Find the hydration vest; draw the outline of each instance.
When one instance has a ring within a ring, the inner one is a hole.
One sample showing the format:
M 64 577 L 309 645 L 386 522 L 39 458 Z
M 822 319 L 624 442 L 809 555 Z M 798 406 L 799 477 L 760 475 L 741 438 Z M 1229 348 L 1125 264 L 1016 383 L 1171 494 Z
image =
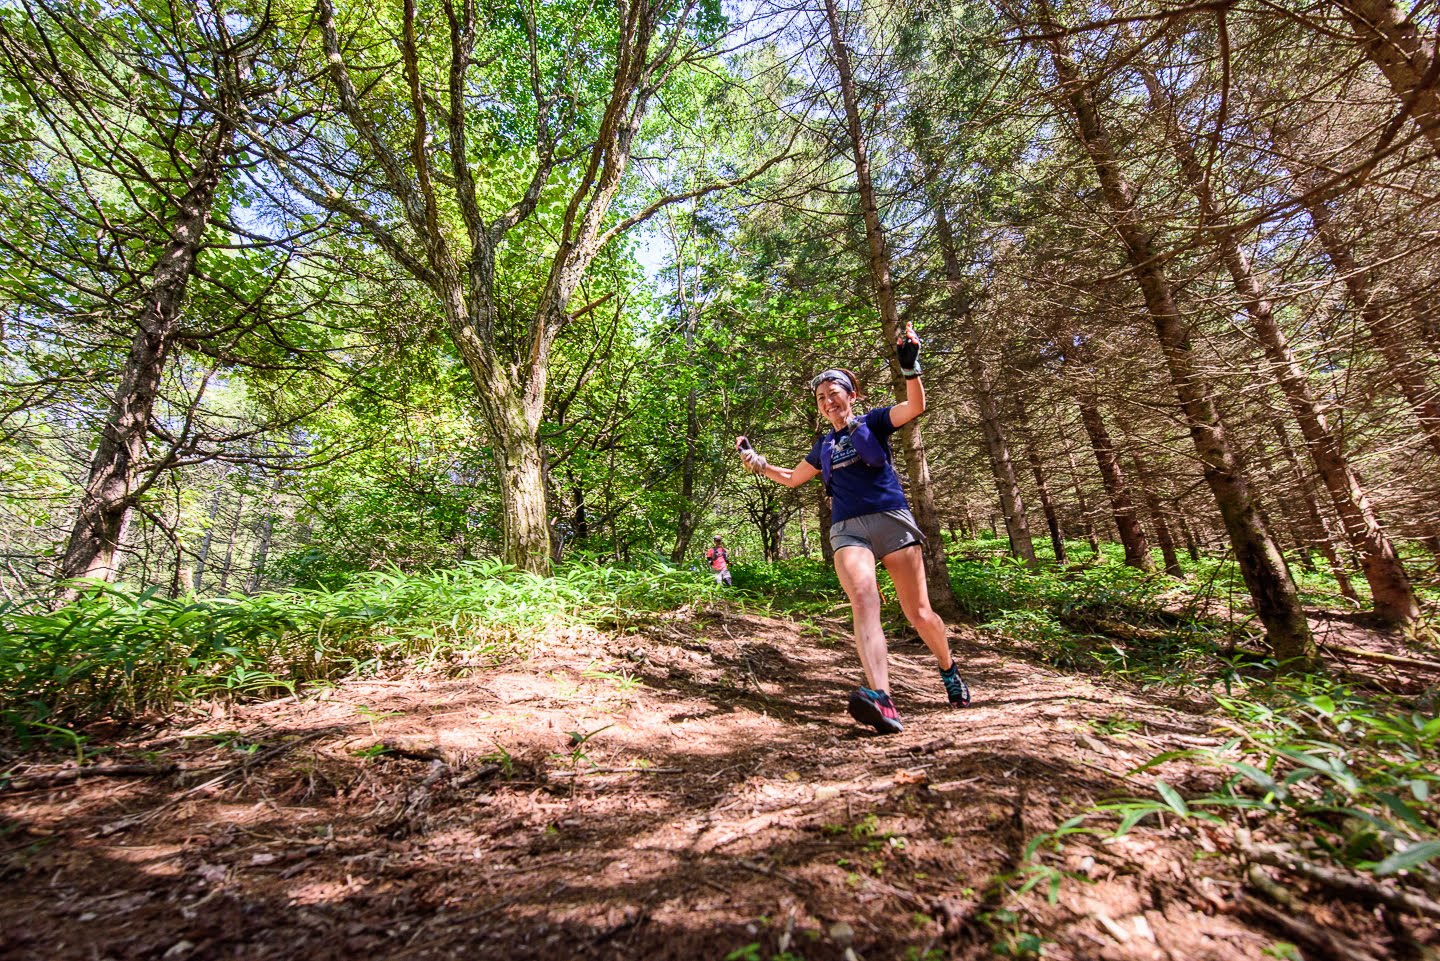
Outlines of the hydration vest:
M 850 425 L 850 440 L 862 462 L 873 468 L 881 467 L 891 459 L 891 453 L 888 441 L 882 442 L 876 439 L 864 417 L 858 417 Z M 832 431 L 822 444 L 820 453 L 822 477 L 827 495 L 831 494 L 832 463 L 836 432 Z

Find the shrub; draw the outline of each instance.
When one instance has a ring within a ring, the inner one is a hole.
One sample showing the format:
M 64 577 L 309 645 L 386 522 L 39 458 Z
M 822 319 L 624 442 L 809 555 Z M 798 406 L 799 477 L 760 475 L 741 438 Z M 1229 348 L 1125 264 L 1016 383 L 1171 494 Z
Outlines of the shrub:
M 410 660 L 484 667 L 526 654 L 535 641 L 559 625 L 613 623 L 715 595 L 709 577 L 664 566 L 642 571 L 572 565 L 545 579 L 497 563 L 478 562 L 422 574 L 382 571 L 359 575 L 341 589 L 294 590 L 250 596 L 166 599 L 152 589 L 137 593 L 94 581 L 79 600 L 52 612 L 35 603 L 0 605 L 0 715 L 20 730 L 32 724 L 71 725 L 105 717 L 125 720 L 148 710 L 170 710 L 177 702 L 204 695 L 255 696 L 295 690 L 298 685 Z

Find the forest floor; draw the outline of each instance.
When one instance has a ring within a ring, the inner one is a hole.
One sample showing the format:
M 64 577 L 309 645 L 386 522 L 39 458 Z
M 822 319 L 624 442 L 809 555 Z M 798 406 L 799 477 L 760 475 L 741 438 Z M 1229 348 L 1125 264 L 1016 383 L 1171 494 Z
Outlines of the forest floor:
M 1392 958 L 1390 935 L 1369 910 L 1308 893 L 1301 909 L 1277 911 L 1248 889 L 1225 827 L 1152 822 L 1119 838 L 1075 837 L 1053 863 L 1073 872 L 1049 904 L 1046 883 L 1017 898 L 1028 840 L 1102 799 L 1154 793 L 1153 776 L 1126 773 L 1160 752 L 1220 743 L 1209 705 L 1195 698 L 1155 697 L 1101 677 L 1067 674 L 982 647 L 973 631 L 957 629 L 955 647 L 976 696 L 972 709 L 949 710 L 931 658 L 914 639 L 892 643 L 892 676 L 906 731 L 884 738 L 851 722 L 844 705 L 860 674 L 844 623 L 773 619 L 723 605 L 660 618 L 623 634 L 579 630 L 551 638 L 527 660 L 467 677 L 432 675 L 353 681 L 297 699 L 222 708 L 160 730 L 112 734 L 105 776 L 74 780 L 74 759 L 26 757 L 0 800 L 0 957 L 19 959 L 356 958 L 871 959 L 1026 957 L 1131 960 L 1302 957 L 1289 943 L 1313 938 L 1303 957 Z M 1214 787 L 1216 774 L 1173 761 L 1158 770 L 1184 795 Z M 1340 941 L 1315 951 L 1328 931 Z

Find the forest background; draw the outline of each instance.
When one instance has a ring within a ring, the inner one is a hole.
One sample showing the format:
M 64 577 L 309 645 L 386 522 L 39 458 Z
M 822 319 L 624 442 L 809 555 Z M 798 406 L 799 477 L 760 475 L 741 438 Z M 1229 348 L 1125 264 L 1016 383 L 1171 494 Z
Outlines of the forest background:
M 1440 304 L 1440 62 L 1436 3 L 1328 2 L 724 4 L 714 0 L 512 3 L 466 0 L 90 3 L 18 0 L 0 11 L 0 702 L 9 750 L 73 748 L 77 770 L 99 759 L 89 740 L 205 702 L 252 702 L 390 670 L 469 674 L 515 662 L 579 624 L 626 631 L 663 612 L 699 624 L 715 611 L 778 611 L 798 636 L 845 614 L 829 562 L 829 506 L 820 483 L 789 491 L 743 473 L 733 443 L 743 433 L 775 464 L 797 463 L 824 429 L 806 384 L 823 367 L 853 367 L 877 406 L 902 383 L 890 344 L 906 322 L 919 328 L 929 409 L 897 442 L 895 460 L 924 530 L 931 597 L 949 620 L 1050 667 L 1206 698 L 1242 734 L 1206 757 L 1228 776 L 1188 802 L 1161 780 L 1153 797 L 1110 804 L 1121 836 L 1146 819 L 1270 816 L 1273 838 L 1309 838 L 1304 852 L 1234 842 L 1247 858 L 1408 919 L 1438 917 L 1434 625 L 1440 545 Z M 1023 893 L 1071 878 L 1044 857 L 1093 823 L 1078 814 L 1017 849 L 997 890 Z M 718 534 L 730 548 L 736 591 L 712 585 L 702 554 Z M 1040 952 L 993 901 L 983 914 L 1013 955 Z M 1423 949 L 1388 913 L 1366 936 Z M 1316 639 L 1320 624 L 1345 624 L 1350 649 Z M 1290 933 L 1340 955 L 1313 927 Z M 576 778 L 589 734 L 569 754 Z
M 1294 667 L 1317 663 L 1295 575 L 1325 568 L 1339 604 L 1369 611 L 1381 627 L 1413 628 L 1440 540 L 1432 477 L 1440 445 L 1433 205 L 1439 117 L 1429 14 L 1379 2 L 1282 9 L 889 4 L 861 9 L 639 4 L 601 12 L 584 5 L 351 8 L 21 4 L 3 15 L 5 218 L 0 586 L 12 606 L 64 604 L 108 581 L 157 597 L 341 586 L 363 571 L 432 571 L 487 558 L 543 577 L 559 562 L 696 567 L 712 533 L 726 536 L 737 561 L 828 556 L 828 505 L 819 484 L 791 492 L 744 477 L 729 454 L 739 432 L 780 462 L 800 458 L 821 429 L 804 384 L 817 368 L 851 363 L 878 404 L 899 376 L 887 347 L 900 323 L 916 323 L 925 340 L 930 416 L 904 433 L 904 473 L 925 530 L 932 593 L 943 610 L 960 613 L 943 545 L 986 535 L 1029 568 L 1072 561 L 1066 536 L 1121 545 L 1127 567 L 1181 576 L 1181 556 L 1228 558 L 1274 655 Z

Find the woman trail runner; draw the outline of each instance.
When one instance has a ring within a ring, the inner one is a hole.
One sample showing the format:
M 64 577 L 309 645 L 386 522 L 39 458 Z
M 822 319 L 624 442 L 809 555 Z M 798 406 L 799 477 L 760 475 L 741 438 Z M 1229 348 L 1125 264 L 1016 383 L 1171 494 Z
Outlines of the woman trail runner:
M 907 384 L 904 402 L 857 415 L 853 407 L 861 397 L 855 374 L 843 369 L 825 369 L 810 382 L 820 413 L 833 427 L 792 470 L 771 465 L 740 436 L 736 443 L 747 470 L 793 489 L 821 475 L 832 501 L 831 537 L 837 574 L 851 603 L 856 646 L 868 684 L 852 693 L 847 710 L 853 718 L 885 734 L 903 731 L 903 723 L 890 696 L 887 647 L 880 616 L 880 600 L 875 565 L 878 559 L 891 575 L 905 616 L 936 658 L 951 707 L 969 707 L 971 695 L 950 653 L 945 625 L 930 606 L 921 550 L 922 537 L 891 463 L 889 436 L 925 411 L 926 401 L 918 358 L 920 341 L 909 323 L 895 348 Z
M 710 566 L 717 585 L 733 586 L 731 575 L 728 568 L 728 552 L 724 545 L 722 536 L 717 534 L 713 540 L 713 545 L 704 555 Z

